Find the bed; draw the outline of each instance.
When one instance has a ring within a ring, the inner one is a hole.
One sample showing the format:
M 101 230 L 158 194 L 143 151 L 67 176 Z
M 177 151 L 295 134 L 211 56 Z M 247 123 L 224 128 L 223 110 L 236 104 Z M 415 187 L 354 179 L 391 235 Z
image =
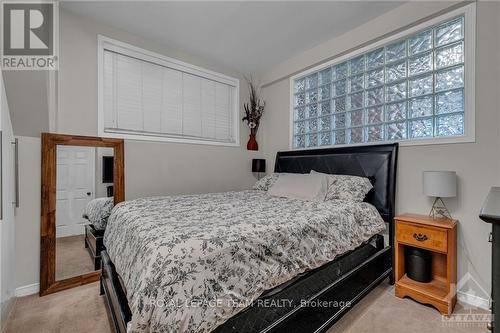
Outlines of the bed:
M 108 218 L 114 205 L 114 197 L 100 197 L 92 200 L 86 205 L 82 216 L 90 222 L 85 225 L 85 234 L 84 245 L 87 249 L 94 263 L 94 269 L 98 271 L 101 267 L 101 253 L 104 249 L 103 240 L 104 232 Z
M 105 294 L 111 317 L 118 332 L 164 331 L 209 332 L 307 332 L 324 331 L 349 310 L 352 306 L 386 277 L 392 282 L 392 242 L 397 144 L 280 152 L 276 156 L 275 172 L 308 173 L 312 170 L 326 173 L 358 175 L 370 178 L 374 187 L 364 203 L 338 202 L 308 202 L 272 197 L 261 191 L 247 191 L 187 196 L 147 198 L 121 203 L 109 218 L 104 240 L 107 248 L 102 254 L 101 292 Z M 387 226 L 389 235 L 387 246 L 380 234 Z

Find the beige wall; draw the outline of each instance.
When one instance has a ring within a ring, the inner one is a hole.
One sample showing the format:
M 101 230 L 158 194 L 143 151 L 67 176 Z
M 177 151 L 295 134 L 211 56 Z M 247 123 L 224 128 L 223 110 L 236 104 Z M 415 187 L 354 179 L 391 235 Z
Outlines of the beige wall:
M 40 232 L 40 208 L 41 176 L 41 160 L 40 139 L 32 137 L 18 137 L 19 141 L 19 171 L 20 207 L 17 209 L 15 243 L 17 256 L 16 265 L 16 287 L 20 287 L 32 285 L 39 282 Z
M 144 196 L 212 192 L 249 188 L 256 180 L 251 171 L 251 158 L 260 157 L 261 153 L 247 151 L 245 146 L 249 130 L 241 122 L 241 147 L 231 147 L 125 140 L 125 182 L 126 200 Z M 58 106 L 55 118 L 49 121 L 54 125 L 53 132 L 97 136 L 97 35 L 101 34 L 113 38 L 196 65 L 204 67 L 240 79 L 240 100 L 244 101 L 248 96 L 246 83 L 240 73 L 215 64 L 206 63 L 202 60 L 151 42 L 145 39 L 78 16 L 61 8 L 60 15 L 60 68 L 58 80 Z M 18 218 L 19 227 L 16 237 L 16 246 L 19 256 L 16 272 L 17 287 L 30 285 L 39 282 L 40 176 L 40 140 L 38 132 L 34 137 L 21 137 L 21 207 Z
M 0 146 L 0 157 L 2 165 L 0 171 L 2 180 L 1 184 L 0 199 L 2 207 L 2 215 L 0 218 L 0 320 L 0 331 L 2 330 L 13 304 L 13 297 L 15 293 L 15 269 L 16 255 L 14 238 L 16 229 L 15 210 L 13 203 L 15 199 L 14 166 L 14 150 L 11 143 L 14 139 L 8 103 L 4 86 L 4 79 L 0 71 L 0 133 L 1 137 Z
M 398 163 L 396 212 L 427 213 L 432 202 L 422 194 L 422 170 L 456 170 L 459 178 L 458 198 L 447 200 L 454 216 L 460 220 L 458 239 L 458 275 L 459 279 L 469 272 L 485 290 L 490 290 L 491 249 L 487 240 L 490 227 L 478 219 L 478 213 L 482 202 L 490 186 L 499 184 L 499 122 L 500 58 L 498 34 L 493 32 L 500 32 L 500 3 L 478 3 L 477 13 L 476 90 L 476 143 L 401 147 Z M 263 147 L 268 163 L 274 160 L 276 151 L 289 149 L 289 125 L 290 95 L 289 80 L 286 76 L 355 47 L 371 39 L 384 35 L 413 22 L 446 8 L 450 3 L 434 3 L 427 2 L 406 4 L 344 35 L 316 47 L 281 64 L 267 74 L 265 82 L 273 82 L 263 90 L 268 109 L 263 121 Z M 484 297 L 480 290 L 476 289 L 477 296 Z
M 8 70 L 3 72 L 6 93 L 9 98 L 8 102 L 10 107 L 10 111 L 12 120 L 12 125 L 16 135 L 29 136 L 38 136 L 41 131 L 49 131 L 48 94 L 48 81 L 49 75 L 48 71 L 12 71 Z

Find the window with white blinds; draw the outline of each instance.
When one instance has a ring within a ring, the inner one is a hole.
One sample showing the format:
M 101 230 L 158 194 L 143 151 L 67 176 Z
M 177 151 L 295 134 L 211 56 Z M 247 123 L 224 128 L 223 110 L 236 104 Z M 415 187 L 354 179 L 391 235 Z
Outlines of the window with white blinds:
M 239 80 L 140 49 L 99 35 L 99 94 L 99 129 L 100 135 L 145 140 L 231 145 L 238 145 L 238 98 Z

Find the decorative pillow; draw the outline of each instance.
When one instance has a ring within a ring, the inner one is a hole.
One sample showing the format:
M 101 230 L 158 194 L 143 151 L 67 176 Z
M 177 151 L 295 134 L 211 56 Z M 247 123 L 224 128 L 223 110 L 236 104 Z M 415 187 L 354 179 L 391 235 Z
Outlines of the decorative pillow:
M 274 184 L 268 191 L 268 194 L 272 196 L 314 201 L 324 201 L 328 187 L 328 178 L 323 174 L 295 174 L 281 174 Z
M 342 200 L 359 202 L 363 202 L 366 196 L 373 187 L 369 179 L 364 177 L 347 175 L 327 174 L 317 172 L 312 169 L 311 174 L 320 174 L 327 175 L 328 179 L 328 188 L 325 200 Z
M 255 183 L 253 187 L 254 190 L 257 190 L 268 191 L 271 186 L 276 182 L 279 177 L 279 173 L 272 173 L 274 174 L 267 175 L 262 178 Z

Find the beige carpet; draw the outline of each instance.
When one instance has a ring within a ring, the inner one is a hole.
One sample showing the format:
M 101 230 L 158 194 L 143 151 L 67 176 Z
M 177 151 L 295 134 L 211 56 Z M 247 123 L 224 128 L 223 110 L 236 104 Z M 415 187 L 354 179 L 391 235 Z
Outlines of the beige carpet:
M 3 333 L 43 333 L 48 332 L 62 333 L 66 332 L 75 333 L 91 332 L 96 333 L 107 333 L 112 332 L 105 306 L 104 298 L 99 295 L 98 283 L 93 283 L 88 285 L 46 296 L 41 298 L 35 295 L 19 298 L 14 306 Z M 477 325 L 470 327 L 463 323 L 454 324 L 447 327 L 443 326 L 441 316 L 435 309 L 417 303 L 408 299 L 398 299 L 393 294 L 393 287 L 384 282 L 367 296 L 327 332 L 332 333 L 344 332 L 353 333 L 384 333 L 388 332 L 415 333 L 485 333 L 486 329 Z M 457 306 L 454 313 L 465 313 L 467 309 Z
M 97 282 L 91 284 L 63 291 L 43 297 L 39 297 L 35 295 L 18 298 L 10 315 L 9 316 L 3 333 L 85 333 L 89 332 L 98 333 L 107 333 L 112 332 L 108 319 L 104 297 L 99 296 L 99 287 Z
M 56 280 L 59 280 L 80 275 L 86 273 L 94 271 L 94 266 L 93 261 L 88 251 L 84 246 L 85 235 L 77 235 L 75 236 L 56 238 Z

